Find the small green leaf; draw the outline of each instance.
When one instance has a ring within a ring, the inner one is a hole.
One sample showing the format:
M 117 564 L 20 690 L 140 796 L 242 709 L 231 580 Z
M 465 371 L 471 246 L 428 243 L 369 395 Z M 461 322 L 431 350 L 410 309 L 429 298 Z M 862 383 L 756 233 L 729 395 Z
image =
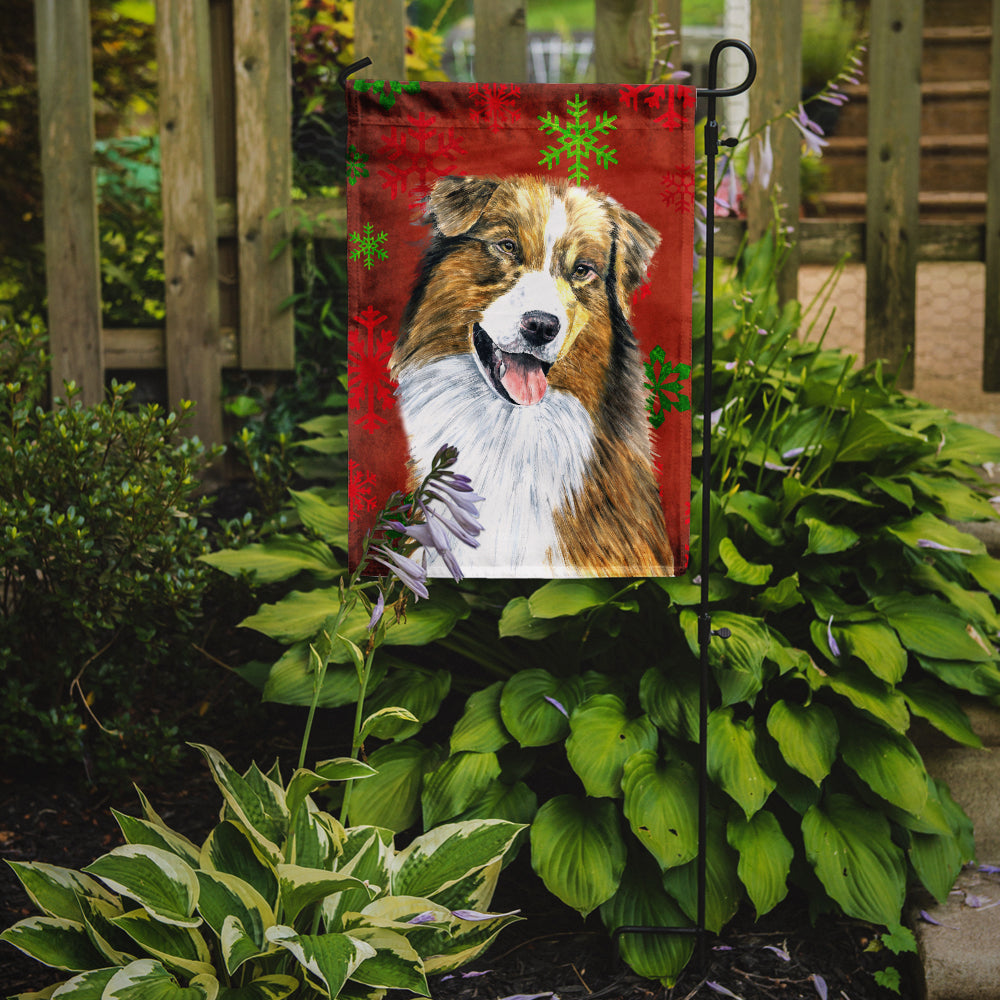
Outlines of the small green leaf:
M 763 770 L 756 758 L 756 733 L 753 717 L 740 721 L 734 720 L 732 706 L 713 710 L 708 718 L 708 771 L 710 778 L 738 803 L 748 819 L 758 811 L 776 786 L 776 782 Z
M 618 588 L 609 581 L 593 579 L 555 579 L 546 583 L 528 598 L 529 610 L 534 618 L 547 619 L 575 615 L 593 608 L 602 606 L 613 597 Z
M 919 754 L 909 739 L 905 736 L 854 717 L 850 722 L 849 737 L 841 741 L 840 752 L 845 762 L 875 793 L 905 811 L 917 815 L 921 813 L 927 798 L 927 774 Z
M 422 796 L 423 821 L 426 829 L 456 817 L 470 806 L 500 774 L 500 766 L 494 753 L 461 752 L 452 755 L 438 768 L 426 776 Z
M 328 580 L 344 572 L 327 544 L 295 536 L 273 535 L 266 542 L 249 544 L 237 549 L 222 550 L 201 556 L 201 560 L 232 576 L 248 575 L 257 584 L 269 584 L 289 579 L 300 573 L 308 573 L 320 580 Z
M 640 681 L 639 696 L 640 705 L 657 726 L 676 739 L 692 741 L 697 741 L 699 728 L 699 682 L 697 674 L 693 669 L 685 669 L 683 664 L 673 664 L 669 673 L 658 667 L 651 667 L 643 675 Z
M 583 685 L 578 677 L 560 679 L 542 669 L 528 669 L 517 673 L 505 683 L 500 700 L 501 717 L 505 727 L 523 747 L 548 745 L 564 738 L 569 730 L 569 716 L 583 698 Z
M 784 834 L 775 816 L 770 811 L 762 810 L 749 819 L 738 816 L 730 821 L 727 828 L 727 838 L 730 846 L 739 852 L 737 872 L 755 908 L 758 919 L 776 906 L 788 893 L 787 881 L 795 851 Z
M 463 715 L 455 725 L 451 736 L 450 747 L 452 754 L 461 751 L 494 752 L 509 743 L 511 738 L 503 724 L 500 709 L 500 697 L 503 687 L 503 681 L 498 681 L 474 693 L 468 698 Z
M 873 603 L 897 632 L 904 646 L 918 654 L 943 660 L 964 660 L 983 662 L 996 659 L 996 652 L 972 624 L 949 605 L 932 596 L 916 595 L 878 595 Z
M 773 705 L 767 717 L 767 730 L 779 745 L 784 760 L 792 767 L 809 778 L 818 786 L 831 770 L 836 756 L 839 734 L 835 717 L 829 708 L 817 702 L 813 702 L 805 706 L 779 699 Z
M 435 751 L 427 748 L 415 741 L 410 740 L 381 747 L 369 756 L 369 764 L 378 772 L 352 789 L 350 804 L 351 825 L 371 825 L 401 832 L 414 824 L 420 816 L 420 796 L 425 772 L 437 765 L 438 757 Z
M 727 576 L 736 582 L 750 586 L 762 586 L 767 583 L 773 570 L 773 564 L 754 564 L 747 561 L 740 553 L 730 538 L 724 536 L 719 543 L 719 554 L 727 569 Z

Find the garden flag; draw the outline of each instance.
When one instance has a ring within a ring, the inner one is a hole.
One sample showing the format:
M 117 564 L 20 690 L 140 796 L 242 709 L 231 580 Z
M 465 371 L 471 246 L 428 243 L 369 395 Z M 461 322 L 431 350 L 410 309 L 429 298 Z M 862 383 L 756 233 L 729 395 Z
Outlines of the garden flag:
M 466 475 L 481 498 L 479 546 L 455 552 L 467 577 L 665 576 L 681 573 L 687 562 L 691 474 L 690 375 L 694 188 L 694 90 L 676 85 L 519 85 L 354 81 L 348 86 L 349 490 L 352 566 L 360 557 L 363 538 L 391 494 L 419 484 L 442 444 L 459 449 L 454 471 Z M 429 575 L 448 573 L 432 561 Z

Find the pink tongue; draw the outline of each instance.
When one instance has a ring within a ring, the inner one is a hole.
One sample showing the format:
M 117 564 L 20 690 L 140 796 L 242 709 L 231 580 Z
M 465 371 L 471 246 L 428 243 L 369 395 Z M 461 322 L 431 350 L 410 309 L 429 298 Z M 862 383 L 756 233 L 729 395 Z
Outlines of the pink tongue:
M 543 397 L 547 388 L 547 382 L 540 363 L 536 358 L 526 354 L 509 354 L 501 351 L 501 364 L 507 367 L 501 379 L 501 383 L 514 401 L 521 405 L 532 405 L 538 403 Z

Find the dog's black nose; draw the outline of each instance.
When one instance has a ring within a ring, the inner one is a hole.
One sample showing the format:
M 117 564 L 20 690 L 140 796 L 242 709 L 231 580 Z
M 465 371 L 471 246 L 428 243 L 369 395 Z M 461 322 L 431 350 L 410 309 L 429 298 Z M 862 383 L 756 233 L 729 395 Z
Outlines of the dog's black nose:
M 560 329 L 560 320 L 554 315 L 543 311 L 533 310 L 522 315 L 520 322 L 520 330 L 526 342 L 533 346 L 541 346 L 549 343 L 555 339 Z

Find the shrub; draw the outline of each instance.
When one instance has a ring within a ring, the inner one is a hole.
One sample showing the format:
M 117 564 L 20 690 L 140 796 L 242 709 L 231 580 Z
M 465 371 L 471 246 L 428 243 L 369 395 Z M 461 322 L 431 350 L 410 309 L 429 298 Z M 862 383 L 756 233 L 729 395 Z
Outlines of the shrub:
M 79 872 L 47 864 L 15 862 L 10 865 L 41 912 L 6 929 L 0 938 L 55 969 L 76 974 L 57 990 L 65 996 L 270 998 L 301 997 L 377 998 L 394 988 L 429 997 L 426 974 L 446 972 L 473 960 L 517 914 L 487 913 L 502 862 L 521 828 L 502 821 L 450 824 L 397 850 L 389 830 L 360 826 L 347 829 L 314 803 L 310 795 L 329 783 L 369 778 L 373 769 L 351 758 L 339 758 L 296 770 L 285 786 L 276 766 L 266 773 L 254 765 L 241 775 L 215 750 L 201 746 L 225 804 L 220 820 L 200 847 L 166 825 L 141 794 L 144 819 L 114 813 L 127 841 Z
M 194 499 L 199 474 L 209 456 L 204 446 L 184 433 L 188 404 L 177 414 L 164 414 L 156 405 L 130 409 L 130 386 L 113 384 L 105 402 L 83 407 L 74 386 L 50 409 L 43 409 L 45 357 L 40 351 L 40 324 L 0 323 L 0 450 L 4 456 L 0 466 L 0 668 L 4 675 L 0 733 L 6 759 L 22 759 L 60 764 L 83 757 L 88 766 L 113 770 L 148 755 L 174 751 L 175 733 L 156 713 L 154 677 L 162 682 L 191 663 L 184 640 L 195 627 L 207 576 L 197 557 L 207 549 L 205 530 L 197 522 L 204 503 Z M 133 702 L 141 692 L 146 695 L 142 719 L 135 714 Z M 161 727 L 160 744 L 149 739 Z

